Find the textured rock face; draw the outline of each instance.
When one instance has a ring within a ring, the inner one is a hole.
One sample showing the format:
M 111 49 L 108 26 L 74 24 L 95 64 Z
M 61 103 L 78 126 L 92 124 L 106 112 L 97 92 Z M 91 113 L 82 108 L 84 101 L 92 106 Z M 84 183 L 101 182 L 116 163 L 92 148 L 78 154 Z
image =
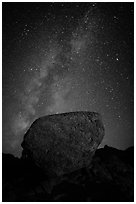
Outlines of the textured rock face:
M 104 136 L 104 128 L 101 120 L 101 116 L 97 113 L 91 112 L 72 112 L 70 113 L 66 113 L 54 115 L 47 116 L 37 119 L 32 125 L 24 137 L 24 140 L 22 144 L 23 149 L 23 153 L 22 157 L 26 157 L 32 160 L 35 164 L 41 168 L 48 174 L 52 176 L 59 176 L 70 172 L 83 167 L 87 167 L 90 164 L 92 156 L 93 156 L 98 146 L 101 142 Z

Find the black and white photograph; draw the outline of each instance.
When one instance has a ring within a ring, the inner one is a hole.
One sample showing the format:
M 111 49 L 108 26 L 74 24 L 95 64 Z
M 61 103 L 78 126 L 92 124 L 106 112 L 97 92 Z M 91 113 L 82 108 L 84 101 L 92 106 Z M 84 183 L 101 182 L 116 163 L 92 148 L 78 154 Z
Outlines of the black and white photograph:
M 67 1 L 37 2 L 6 2 L 1 2 L 2 10 L 2 130 L 2 202 L 134 202 L 134 2 L 75 2 Z

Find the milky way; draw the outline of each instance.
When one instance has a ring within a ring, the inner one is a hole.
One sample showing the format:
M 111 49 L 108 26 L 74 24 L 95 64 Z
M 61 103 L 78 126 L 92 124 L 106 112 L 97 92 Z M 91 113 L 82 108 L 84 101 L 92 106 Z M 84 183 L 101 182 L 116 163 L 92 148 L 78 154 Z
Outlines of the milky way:
M 23 139 L 23 136 L 35 119 L 43 115 L 54 114 L 65 112 L 86 110 L 89 111 L 96 111 L 101 113 L 105 125 L 106 133 L 105 137 L 101 146 L 107 144 L 122 149 L 134 144 L 133 143 L 133 68 L 134 70 L 133 59 L 133 3 L 3 3 L 3 152 L 8 152 L 20 156 L 22 150 L 20 145 Z

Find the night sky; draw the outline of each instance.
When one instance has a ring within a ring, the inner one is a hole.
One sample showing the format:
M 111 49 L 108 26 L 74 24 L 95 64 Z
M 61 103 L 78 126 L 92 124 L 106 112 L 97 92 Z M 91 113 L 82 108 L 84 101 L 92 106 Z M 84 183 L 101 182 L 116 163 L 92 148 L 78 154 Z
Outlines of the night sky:
M 3 135 L 3 152 L 10 153 L 20 157 L 22 149 L 20 145 L 23 139 L 24 134 L 28 129 L 34 120 L 44 115 L 66 112 L 77 111 L 94 111 L 99 112 L 102 116 L 106 133 L 101 146 L 108 145 L 121 149 L 125 149 L 133 144 L 134 130 L 134 89 L 133 85 L 134 81 L 134 38 L 133 34 L 134 24 L 134 3 L 67 3 L 3 3 L 2 8 L 3 15 L 2 32 L 2 38 L 3 42 L 2 49 L 2 91 L 3 117 L 2 121 Z

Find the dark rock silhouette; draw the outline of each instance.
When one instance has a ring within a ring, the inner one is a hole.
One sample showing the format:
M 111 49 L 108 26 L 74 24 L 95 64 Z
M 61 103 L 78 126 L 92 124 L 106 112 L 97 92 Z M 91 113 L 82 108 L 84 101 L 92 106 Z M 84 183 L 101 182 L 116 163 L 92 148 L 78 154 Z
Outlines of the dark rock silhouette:
M 56 179 L 52 179 L 45 175 L 43 171 L 30 161 L 26 159 L 25 160 L 16 158 L 12 155 L 4 154 L 2 156 L 2 201 L 23 202 L 27 202 L 32 201 L 38 202 L 42 201 L 44 202 L 48 201 L 57 202 L 65 201 L 88 202 L 103 202 L 114 202 L 118 201 L 126 202 L 124 201 L 130 202 L 134 201 L 134 149 L 135 148 L 131 147 L 126 150 L 119 150 L 111 147 L 105 146 L 106 147 L 97 150 L 89 167 L 85 167 L 72 172 L 61 176 Z M 50 188 L 51 184 L 54 187 Z
M 43 169 L 45 173 L 52 177 L 55 176 L 60 176 L 64 174 L 69 173 L 78 169 L 89 166 L 91 162 L 92 157 L 94 154 L 97 148 L 101 142 L 104 136 L 104 127 L 102 122 L 101 117 L 98 113 L 90 112 L 84 112 L 73 112 L 46 116 L 38 119 L 33 123 L 28 131 L 25 135 L 22 145 L 23 149 L 23 158 L 27 158 L 32 161 L 38 166 Z

